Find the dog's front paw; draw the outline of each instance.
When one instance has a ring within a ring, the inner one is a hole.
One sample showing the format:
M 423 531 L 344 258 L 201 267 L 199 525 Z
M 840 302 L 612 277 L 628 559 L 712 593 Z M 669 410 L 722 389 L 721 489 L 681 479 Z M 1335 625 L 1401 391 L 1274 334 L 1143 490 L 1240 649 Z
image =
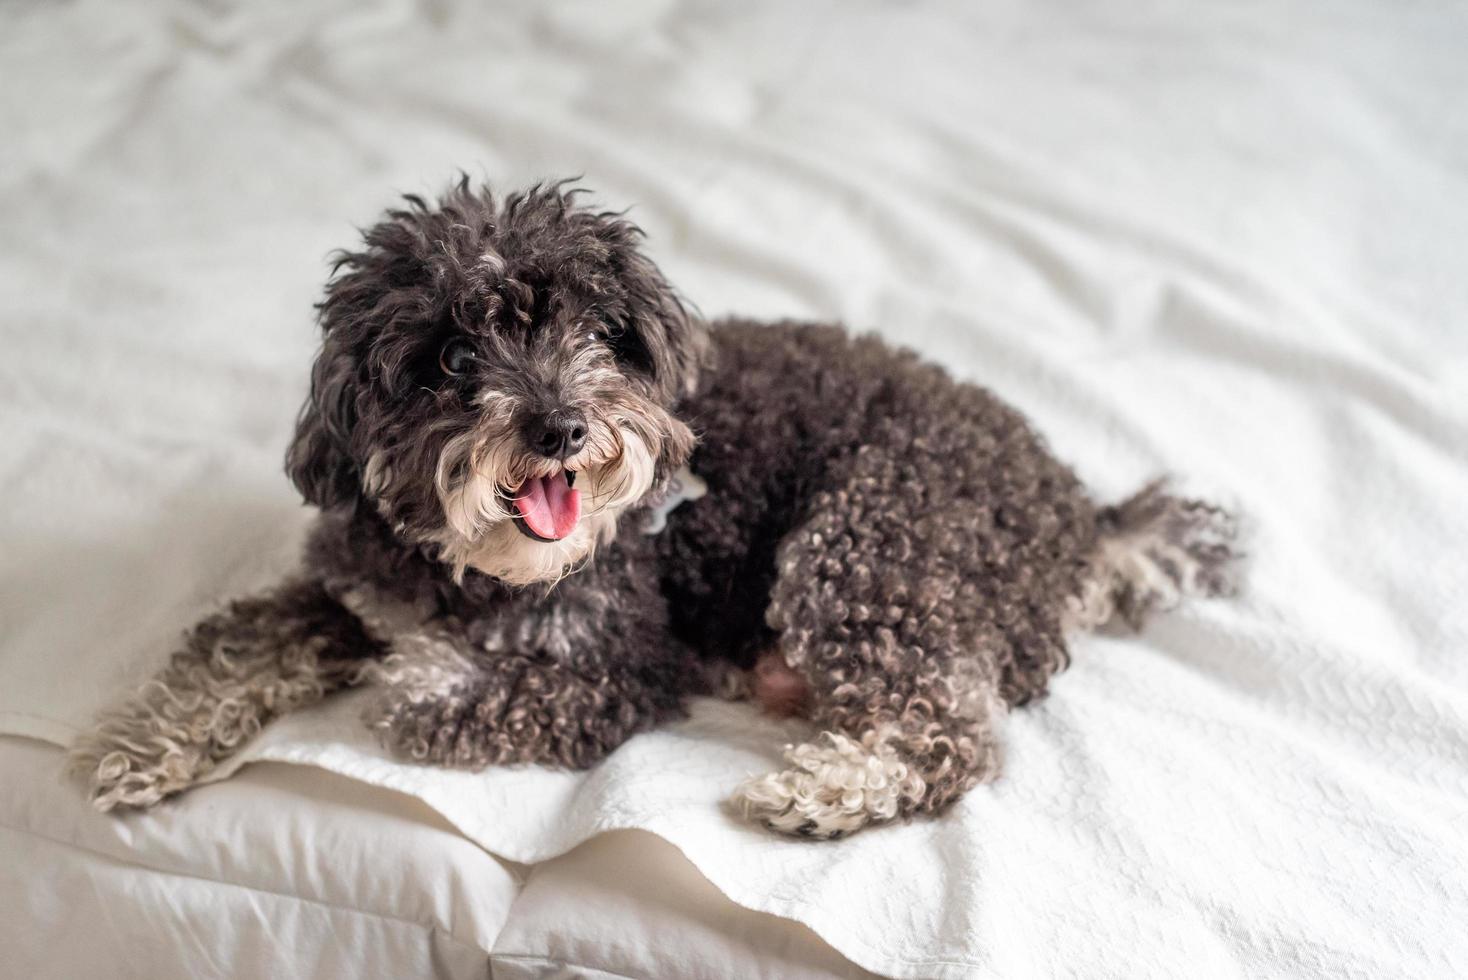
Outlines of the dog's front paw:
M 369 704 L 364 719 L 384 747 L 400 758 L 418 763 L 474 770 L 480 769 L 499 760 L 485 726 L 475 720 L 475 703 L 458 691 L 447 691 L 438 699 L 408 698 L 400 691 L 388 689 Z
M 69 753 L 68 770 L 86 781 L 89 801 L 98 811 L 107 812 L 119 807 L 130 808 L 147 808 L 195 783 L 211 763 L 192 746 L 178 743 L 158 733 L 135 739 L 101 730 L 79 740 Z
M 508 739 L 496 722 L 504 713 L 505 690 L 488 683 L 482 669 L 444 637 L 428 634 L 400 638 L 394 654 L 368 668 L 363 677 L 380 688 L 364 713 L 364 720 L 383 746 L 398 757 L 420 763 L 475 770 L 505 760 L 509 749 Z
M 924 781 L 898 754 L 887 731 L 876 731 L 865 734 L 860 741 L 827 731 L 817 741 L 787 748 L 784 757 L 791 767 L 745 781 L 735 792 L 730 801 L 744 817 L 778 832 L 811 839 L 834 839 L 897 816 L 902 803 L 920 801 L 926 789 Z

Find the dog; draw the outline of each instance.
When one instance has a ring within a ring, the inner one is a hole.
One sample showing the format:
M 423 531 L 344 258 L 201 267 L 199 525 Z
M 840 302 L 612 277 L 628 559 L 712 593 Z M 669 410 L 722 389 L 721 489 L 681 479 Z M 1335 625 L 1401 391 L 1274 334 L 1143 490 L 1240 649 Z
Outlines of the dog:
M 1121 505 L 1099 506 L 1013 407 L 906 351 L 820 323 L 703 322 L 641 250 L 642 233 L 622 215 L 586 206 L 565 182 L 499 197 L 462 179 L 434 202 L 410 195 L 338 258 L 318 311 L 323 339 L 285 466 L 294 486 L 320 513 L 297 577 L 200 621 L 159 676 L 101 719 L 70 753 L 98 808 L 147 807 L 193 784 L 273 718 L 356 683 L 376 686 L 367 720 L 390 750 L 422 763 L 464 768 L 522 764 L 590 768 L 633 735 L 678 716 L 687 697 L 724 691 L 809 720 L 819 735 L 787 750 L 785 768 L 747 780 L 730 798 L 738 813 L 780 833 L 827 840 L 894 819 L 938 812 L 1000 771 L 1000 725 L 1008 710 L 1038 697 L 1069 660 L 1067 638 L 1117 618 L 1134 627 L 1185 595 L 1222 596 L 1234 586 L 1236 524 L 1224 509 L 1149 485 Z

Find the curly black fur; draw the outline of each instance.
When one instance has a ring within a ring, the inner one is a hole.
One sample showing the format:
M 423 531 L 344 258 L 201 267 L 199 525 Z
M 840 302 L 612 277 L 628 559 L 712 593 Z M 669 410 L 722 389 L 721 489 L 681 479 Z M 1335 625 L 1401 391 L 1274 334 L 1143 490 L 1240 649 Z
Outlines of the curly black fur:
M 939 810 L 998 770 L 997 729 L 1005 709 L 1037 697 L 1068 660 L 1066 632 L 1093 627 L 1119 611 L 1132 622 L 1185 591 L 1222 592 L 1232 552 L 1219 510 L 1149 489 L 1120 507 L 1101 509 L 1014 409 L 907 352 L 821 324 L 699 323 L 637 247 L 639 234 L 622 216 L 581 208 L 561 184 L 499 199 L 462 182 L 433 206 L 417 197 L 366 232 L 363 250 L 343 254 L 320 309 L 325 338 L 286 467 L 305 497 L 325 512 L 306 554 L 307 587 L 360 630 L 324 626 L 323 635 L 371 665 L 320 687 L 372 679 L 381 689 L 369 719 L 388 744 L 419 761 L 470 767 L 512 762 L 588 767 L 635 733 L 678 713 L 684 696 L 706 690 L 710 662 L 746 668 L 771 655 L 805 687 L 800 706 L 828 737 L 791 751 L 792 768 L 742 788 L 740 806 L 775 829 L 831 837 L 891 816 Z M 153 803 L 219 754 L 219 739 L 201 730 L 209 749 L 134 751 L 171 719 L 154 694 L 119 713 L 84 747 L 98 805 Z M 521 479 L 584 468 L 599 530 L 559 547 L 516 535 L 501 512 Z M 581 455 L 549 462 L 524 447 L 525 420 L 562 409 L 586 414 L 594 443 Z M 708 484 L 708 496 L 675 512 L 658 538 L 638 534 L 646 498 L 688 457 L 698 433 L 692 467 Z M 162 689 L 195 686 L 222 641 L 195 635 Z M 258 638 L 260 609 L 240 606 L 221 628 Z M 282 622 L 298 623 L 299 592 L 271 596 Z M 310 645 L 295 627 L 279 630 L 281 657 Z

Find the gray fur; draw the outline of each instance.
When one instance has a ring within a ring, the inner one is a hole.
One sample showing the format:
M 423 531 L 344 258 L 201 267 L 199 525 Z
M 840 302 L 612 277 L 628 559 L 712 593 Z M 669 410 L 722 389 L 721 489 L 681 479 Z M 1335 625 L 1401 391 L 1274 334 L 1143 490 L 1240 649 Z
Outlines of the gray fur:
M 589 767 L 635 733 L 679 714 L 684 698 L 764 656 L 785 699 L 827 734 L 790 752 L 791 768 L 745 784 L 734 799 L 747 817 L 800 836 L 834 837 L 892 817 L 939 811 L 999 770 L 999 726 L 1008 708 L 1039 696 L 1069 658 L 1066 635 L 1119 614 L 1134 626 L 1183 594 L 1225 591 L 1233 528 L 1218 509 L 1149 488 L 1118 507 L 1100 508 L 1014 409 L 907 352 L 821 324 L 700 323 L 637 248 L 638 232 L 620 216 L 582 208 L 560 184 L 499 200 L 462 182 L 434 205 L 415 198 L 367 232 L 364 250 L 344 254 L 320 310 L 325 338 L 286 467 L 305 497 L 324 511 L 304 560 L 326 645 L 318 650 L 303 634 L 298 590 L 239 605 L 200 626 L 157 688 L 146 689 L 77 750 L 99 806 L 150 804 L 186 785 L 269 717 L 363 676 L 380 687 L 368 720 L 388 745 L 417 761 L 474 768 L 507 762 Z M 498 501 L 548 464 L 523 446 L 524 418 L 567 405 L 591 419 L 592 439 L 566 468 L 585 467 L 588 492 L 607 498 L 596 536 L 554 552 L 511 531 Z M 222 642 L 260 661 L 238 684 L 255 685 L 246 728 L 212 714 L 220 671 L 207 665 Z M 646 503 L 690 453 L 691 464 L 709 493 L 672 513 L 661 536 L 641 535 Z M 440 355 L 450 341 L 473 345 L 472 370 L 447 374 Z M 298 671 L 307 650 L 314 666 L 302 690 L 279 679 L 287 660 Z
M 88 779 L 93 803 L 104 812 L 118 806 L 146 807 L 195 783 L 279 714 L 316 703 L 331 692 L 358 680 L 365 665 L 381 651 L 355 619 L 329 598 L 318 582 L 290 582 L 263 596 L 238 601 L 194 627 L 164 669 L 72 746 L 69 766 Z

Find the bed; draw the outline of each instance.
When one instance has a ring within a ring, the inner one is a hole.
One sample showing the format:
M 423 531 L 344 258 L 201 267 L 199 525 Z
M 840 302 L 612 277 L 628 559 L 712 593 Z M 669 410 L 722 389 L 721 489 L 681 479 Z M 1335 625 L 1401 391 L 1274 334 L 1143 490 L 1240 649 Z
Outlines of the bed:
M 0 337 L 0 933 L 0 973 L 18 976 L 966 977 L 971 976 L 1448 976 L 1468 958 L 1468 454 L 1468 123 L 1456 104 L 1468 81 L 1468 12 L 1453 4 L 1090 5 L 1050 3 L 510 3 L 313 3 L 13 4 L 0 13 Z M 1247 515 L 1251 556 L 1244 595 L 1178 610 L 1142 635 L 1088 637 L 1049 698 L 1009 719 L 1006 777 L 941 817 L 816 846 L 777 839 L 734 821 L 719 803 L 740 776 L 769 768 L 790 729 L 739 705 L 699 701 L 684 723 L 635 739 L 590 775 L 518 770 L 450 774 L 401 764 L 372 744 L 350 694 L 268 729 L 217 781 L 149 813 L 103 817 L 61 773 L 62 748 L 101 706 L 146 677 L 198 615 L 289 570 L 309 518 L 279 471 L 316 338 L 311 315 L 330 257 L 399 192 L 433 193 L 461 169 L 503 187 L 578 173 L 607 207 L 631 207 L 657 261 L 703 313 L 835 319 L 910 346 L 1021 406 L 1092 487 L 1117 497 L 1164 470 Z

